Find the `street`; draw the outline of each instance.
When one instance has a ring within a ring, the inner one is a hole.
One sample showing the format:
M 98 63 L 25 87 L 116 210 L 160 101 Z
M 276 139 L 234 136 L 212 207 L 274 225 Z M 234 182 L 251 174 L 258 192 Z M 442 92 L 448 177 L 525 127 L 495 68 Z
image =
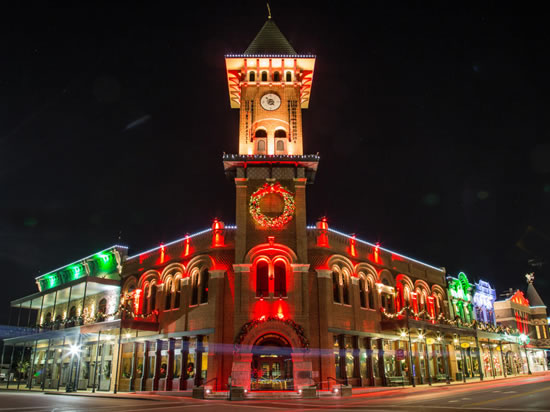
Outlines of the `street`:
M 326 409 L 348 411 L 364 410 L 369 411 L 478 411 L 496 410 L 503 411 L 550 411 L 550 374 L 539 375 L 478 383 L 435 387 L 401 388 L 357 394 L 347 398 L 323 397 L 319 399 L 290 400 L 252 400 L 231 402 L 226 400 L 199 400 L 183 397 L 129 395 L 123 394 L 124 398 L 75 395 L 48 394 L 33 392 L 20 392 L 4 391 L 0 392 L 0 411 L 36 412 L 49 411 L 63 412 L 67 411 L 110 411 L 117 412 L 199 410 L 203 411 L 236 410 L 258 411 L 267 410 L 313 410 Z M 137 396 L 136 400 L 127 398 Z

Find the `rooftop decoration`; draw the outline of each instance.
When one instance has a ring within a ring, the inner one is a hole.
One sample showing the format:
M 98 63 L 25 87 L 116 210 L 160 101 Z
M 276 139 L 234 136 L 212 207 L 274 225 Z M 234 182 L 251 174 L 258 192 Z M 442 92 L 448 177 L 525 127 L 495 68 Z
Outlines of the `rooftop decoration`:
M 115 245 L 79 260 L 66 265 L 49 272 L 36 278 L 36 282 L 41 292 L 81 278 L 87 276 L 113 278 L 117 278 L 122 268 L 122 257 L 118 249 L 127 250 L 126 246 Z
M 471 302 L 472 298 L 471 293 L 472 287 L 468 280 L 467 276 L 463 272 L 459 272 L 458 278 L 449 277 L 449 288 L 450 294 L 454 299 L 458 299 L 464 301 Z

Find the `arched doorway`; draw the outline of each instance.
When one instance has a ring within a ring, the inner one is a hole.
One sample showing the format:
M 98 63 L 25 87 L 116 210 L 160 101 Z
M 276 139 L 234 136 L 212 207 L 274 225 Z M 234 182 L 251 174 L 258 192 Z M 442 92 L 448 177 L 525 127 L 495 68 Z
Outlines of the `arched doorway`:
M 251 390 L 258 390 L 262 391 L 269 390 L 294 390 L 293 368 L 291 343 L 281 335 L 274 333 L 267 333 L 256 340 L 252 348 L 251 381 Z

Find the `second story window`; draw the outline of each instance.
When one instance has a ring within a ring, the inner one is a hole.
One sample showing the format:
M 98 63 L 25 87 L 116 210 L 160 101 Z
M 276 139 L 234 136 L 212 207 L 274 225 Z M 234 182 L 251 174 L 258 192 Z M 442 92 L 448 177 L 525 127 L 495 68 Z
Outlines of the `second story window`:
M 198 274 L 196 270 L 192 275 L 191 278 L 191 305 L 197 305 L 198 303 Z
M 208 301 L 208 295 L 209 273 L 208 269 L 205 268 L 201 270 L 200 275 L 200 303 L 207 303 Z
M 170 310 L 172 307 L 172 281 L 170 278 L 165 284 L 165 291 L 166 289 L 165 298 L 165 310 Z
M 333 301 L 336 303 L 341 303 L 340 296 L 340 275 L 337 271 L 333 271 L 332 274 L 333 297 Z
M 180 278 L 176 278 L 175 283 L 175 295 L 174 306 L 175 308 L 179 308 L 180 307 L 181 297 L 181 280 Z
M 351 304 L 350 303 L 350 276 L 348 272 L 347 271 L 343 271 L 342 275 L 343 281 L 343 303 L 347 305 Z
M 274 293 L 275 297 L 282 297 L 286 296 L 286 265 L 283 261 L 279 260 L 274 263 Z
M 367 285 L 365 279 L 361 276 L 359 279 L 359 284 L 360 302 L 360 306 L 363 308 L 367 308 Z
M 265 297 L 269 296 L 269 266 L 267 262 L 262 260 L 257 263 L 256 268 L 256 297 Z
M 104 315 L 106 314 L 107 306 L 107 300 L 104 298 L 100 300 L 98 306 L 98 312 L 104 314 Z

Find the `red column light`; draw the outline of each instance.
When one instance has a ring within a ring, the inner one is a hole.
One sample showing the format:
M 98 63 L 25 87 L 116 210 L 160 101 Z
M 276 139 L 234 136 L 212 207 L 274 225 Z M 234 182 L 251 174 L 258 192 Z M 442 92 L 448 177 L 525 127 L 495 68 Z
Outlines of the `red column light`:
M 317 242 L 317 246 L 322 247 L 329 247 L 328 232 L 328 225 L 327 218 L 323 217 L 316 222 L 316 226 L 318 230 Z
M 213 236 L 212 239 L 212 247 L 223 247 L 224 245 L 224 222 L 220 221 L 216 218 L 215 217 L 212 227 Z

